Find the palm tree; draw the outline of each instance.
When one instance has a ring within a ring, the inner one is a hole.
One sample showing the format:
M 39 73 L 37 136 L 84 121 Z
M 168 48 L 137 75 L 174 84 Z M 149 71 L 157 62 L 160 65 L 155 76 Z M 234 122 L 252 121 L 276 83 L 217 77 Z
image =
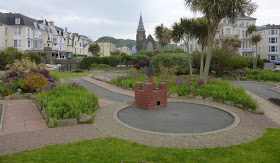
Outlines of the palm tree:
M 247 33 L 251 35 L 255 34 L 253 33 L 256 32 L 257 29 L 255 25 L 250 25 L 247 30 Z M 255 55 L 254 54 L 253 45 L 252 36 L 251 39 L 251 43 L 253 58 Z
M 257 46 L 259 42 L 260 42 L 262 38 L 261 35 L 257 34 L 256 34 L 252 36 L 252 43 L 255 45 L 256 49 L 256 55 L 253 62 L 253 69 L 256 69 L 257 65 L 257 50 L 258 50 Z
M 188 54 L 188 58 L 190 75 L 192 76 L 192 66 L 191 55 L 189 47 L 189 43 L 190 39 L 194 37 L 194 19 L 191 19 L 181 18 L 180 23 L 174 23 L 172 27 L 172 39 L 176 42 L 184 41 L 185 44 L 187 49 Z
M 170 29 L 169 29 L 162 24 L 158 26 L 156 26 L 155 30 L 155 34 L 156 38 L 159 42 L 161 46 L 161 47 L 163 51 L 164 46 L 168 45 L 170 43 L 171 39 L 171 33 Z
M 198 0 L 185 0 L 186 7 L 190 7 L 190 9 L 194 12 L 199 12 L 203 14 L 207 20 L 208 26 L 208 41 L 207 56 L 203 74 L 203 79 L 207 81 L 209 72 L 211 59 L 213 51 L 214 40 L 215 38 L 216 32 L 222 19 L 226 17 L 233 23 L 234 23 L 238 15 L 242 16 L 249 15 L 250 15 L 256 10 L 257 6 L 255 3 L 252 3 L 252 0 Z
M 198 43 L 201 47 L 201 52 L 200 69 L 200 77 L 202 80 L 204 65 L 204 52 L 205 48 L 207 45 L 208 36 L 207 25 L 207 20 L 204 18 L 198 18 L 195 20 L 194 27 L 194 34 L 198 41 Z

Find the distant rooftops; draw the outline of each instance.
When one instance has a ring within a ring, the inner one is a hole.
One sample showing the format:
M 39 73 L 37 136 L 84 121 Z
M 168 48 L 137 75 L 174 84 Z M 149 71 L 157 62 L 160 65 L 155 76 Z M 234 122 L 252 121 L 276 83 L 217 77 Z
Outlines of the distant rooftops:
M 258 19 L 251 17 L 247 16 L 241 17 L 239 14 L 239 17 L 238 15 L 236 19 L 239 20 L 256 20 Z

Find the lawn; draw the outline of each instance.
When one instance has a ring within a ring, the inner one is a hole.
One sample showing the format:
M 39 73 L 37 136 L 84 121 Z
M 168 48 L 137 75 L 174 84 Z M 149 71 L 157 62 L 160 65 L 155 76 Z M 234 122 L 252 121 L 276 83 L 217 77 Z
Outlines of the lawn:
M 95 71 L 86 71 L 79 73 L 67 72 L 51 71 L 51 75 L 57 80 L 59 80 L 65 78 L 80 78 L 88 75 L 89 74 L 103 73 L 100 71 L 101 72 L 97 71 L 99 72 Z
M 141 145 L 113 138 L 104 138 L 84 141 L 60 145 L 51 146 L 24 152 L 4 156 L 0 156 L 0 162 L 120 162 L 124 160 L 133 161 L 156 162 L 279 162 L 280 158 L 280 129 L 268 129 L 264 136 L 257 140 L 249 143 L 238 145 L 236 146 L 210 149 L 206 148 L 202 149 L 183 149 L 173 148 L 153 147 Z
M 0 78 L 6 75 L 4 75 L 4 74 L 0 74 Z

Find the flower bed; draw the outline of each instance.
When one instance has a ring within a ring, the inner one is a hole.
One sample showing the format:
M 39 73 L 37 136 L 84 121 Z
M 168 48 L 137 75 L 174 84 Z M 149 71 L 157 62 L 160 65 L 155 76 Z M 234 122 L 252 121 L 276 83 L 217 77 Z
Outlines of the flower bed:
M 187 95 L 196 96 L 201 96 L 204 98 L 211 97 L 215 100 L 232 101 L 236 104 L 241 104 L 246 108 L 254 110 L 258 108 L 258 103 L 247 94 L 243 88 L 237 87 L 225 81 L 224 81 L 209 77 L 208 83 L 198 79 L 199 77 L 195 75 L 191 77 L 187 76 L 182 76 L 170 78 L 162 78 L 158 77 L 153 79 L 158 83 L 161 81 L 168 83 L 168 93 L 176 93 L 180 96 L 189 96 Z M 110 81 L 118 86 L 126 88 L 130 88 L 134 89 L 135 82 L 140 82 L 144 83 L 148 81 L 148 77 L 146 75 L 139 73 L 131 73 L 128 75 L 115 78 Z
M 68 83 L 63 83 L 65 84 L 60 84 L 53 88 L 48 91 L 44 91 L 37 94 L 36 101 L 38 106 L 44 115 L 50 127 L 56 127 L 59 120 L 76 119 L 80 120 L 80 115 L 85 114 L 94 117 L 94 111 L 99 108 L 98 102 L 98 98 L 95 94 L 90 92 L 84 87 L 79 84 L 73 83 L 72 85 Z M 94 121 L 92 117 L 91 123 Z

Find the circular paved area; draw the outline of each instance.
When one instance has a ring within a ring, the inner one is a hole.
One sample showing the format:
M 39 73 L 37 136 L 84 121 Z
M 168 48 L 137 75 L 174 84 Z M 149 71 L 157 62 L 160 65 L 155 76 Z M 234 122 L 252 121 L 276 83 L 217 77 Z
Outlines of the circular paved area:
M 230 146 L 252 141 L 262 136 L 266 130 L 266 128 L 279 128 L 280 126 L 263 115 L 258 115 L 249 113 L 237 108 L 222 104 L 214 103 L 205 101 L 201 101 L 190 99 L 173 99 L 168 102 L 183 102 L 192 103 L 211 106 L 227 110 L 236 114 L 240 118 L 240 122 L 238 126 L 230 130 L 223 132 L 204 135 L 190 135 L 162 134 L 148 133 L 133 129 L 123 125 L 118 122 L 113 118 L 118 110 L 128 107 L 129 105 L 125 103 L 116 103 L 116 104 L 104 107 L 96 111 L 95 125 L 98 131 L 103 134 L 110 137 L 114 137 L 127 140 L 127 141 L 140 143 L 141 144 L 159 147 L 168 147 L 191 148 L 200 148 L 204 147 L 211 148 L 221 146 Z
M 135 106 L 130 106 L 121 110 L 117 114 L 117 118 L 124 123 L 135 128 L 149 131 L 163 133 L 186 134 L 197 134 L 224 129 L 232 125 L 235 121 L 234 116 L 228 112 L 215 108 L 203 105 L 194 104 L 186 103 L 168 103 L 168 107 L 155 110 L 146 110 L 139 108 Z M 235 128 L 238 124 L 240 119 L 236 116 L 238 123 L 235 124 Z

